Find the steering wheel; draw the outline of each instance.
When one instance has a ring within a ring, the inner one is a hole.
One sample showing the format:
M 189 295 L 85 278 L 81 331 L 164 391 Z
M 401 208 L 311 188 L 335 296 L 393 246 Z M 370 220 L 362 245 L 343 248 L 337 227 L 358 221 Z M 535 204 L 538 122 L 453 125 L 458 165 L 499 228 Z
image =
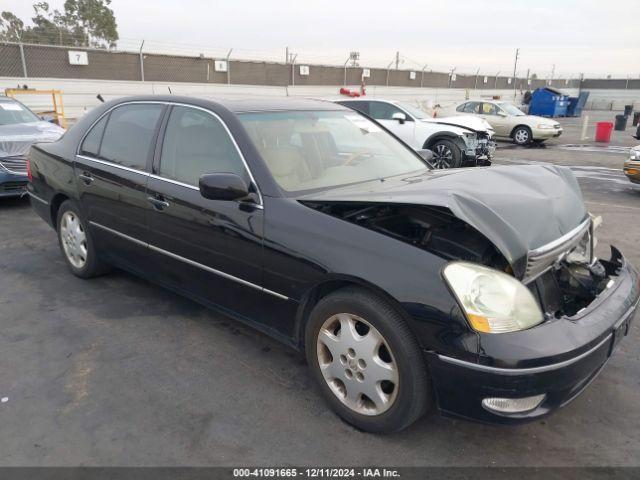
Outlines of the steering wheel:
M 356 160 L 367 155 L 371 155 L 369 151 L 363 150 L 364 151 L 359 151 L 352 154 L 345 160 L 343 165 L 345 166 L 349 166 L 353 164 Z

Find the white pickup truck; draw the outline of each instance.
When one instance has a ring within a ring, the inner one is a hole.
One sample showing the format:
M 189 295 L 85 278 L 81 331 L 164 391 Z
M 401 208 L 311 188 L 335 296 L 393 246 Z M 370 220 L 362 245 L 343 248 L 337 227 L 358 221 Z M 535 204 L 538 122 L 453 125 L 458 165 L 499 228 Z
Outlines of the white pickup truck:
M 407 103 L 380 99 L 348 99 L 335 102 L 356 110 L 374 119 L 406 143 L 416 150 L 428 149 L 434 152 L 434 157 L 430 162 L 434 168 L 440 169 L 491 164 L 491 158 L 495 150 L 495 144 L 492 140 L 494 131 L 486 120 L 471 116 L 459 116 L 434 119 L 423 111 Z

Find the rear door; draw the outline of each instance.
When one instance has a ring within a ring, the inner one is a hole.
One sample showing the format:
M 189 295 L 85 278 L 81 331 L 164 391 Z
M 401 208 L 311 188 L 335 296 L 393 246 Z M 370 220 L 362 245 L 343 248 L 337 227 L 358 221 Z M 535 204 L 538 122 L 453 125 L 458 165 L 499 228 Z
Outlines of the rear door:
M 117 106 L 96 122 L 83 139 L 74 166 L 82 209 L 88 221 L 99 252 L 113 260 L 138 264 L 146 254 L 146 212 L 150 210 L 145 191 L 157 132 L 166 105 L 158 103 L 130 103 Z
M 174 105 L 165 123 L 147 189 L 148 202 L 153 207 L 148 217 L 150 253 L 152 260 L 149 265 L 160 278 L 186 293 L 252 320 L 264 319 L 265 295 L 262 291 L 262 274 L 263 208 L 256 189 L 255 202 L 209 200 L 201 195 L 198 186 L 199 177 L 206 173 L 234 173 L 244 178 L 248 184 L 254 184 L 240 152 L 222 120 L 210 111 L 191 106 Z

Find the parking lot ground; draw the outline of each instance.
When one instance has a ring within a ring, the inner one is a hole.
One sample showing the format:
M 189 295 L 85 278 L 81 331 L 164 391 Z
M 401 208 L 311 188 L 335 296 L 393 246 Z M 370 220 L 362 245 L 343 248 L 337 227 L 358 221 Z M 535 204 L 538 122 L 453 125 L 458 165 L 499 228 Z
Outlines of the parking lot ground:
M 0 398 L 8 398 L 0 407 L 0 465 L 336 465 L 597 466 L 640 465 L 640 327 L 636 318 L 630 333 L 591 386 L 571 404 L 541 421 L 515 427 L 481 425 L 429 414 L 405 431 L 394 435 L 364 434 L 343 423 L 326 407 L 309 374 L 302 356 L 261 334 L 154 285 L 118 271 L 86 282 L 70 275 L 59 252 L 55 233 L 32 212 L 26 200 L 1 200 L 0 205 Z M 571 137 L 568 130 L 566 137 L 551 141 L 545 149 L 524 149 L 502 144 L 495 163 L 544 162 L 571 166 L 577 174 L 589 209 L 605 218 L 599 236 L 598 255 L 605 255 L 608 243 L 618 245 L 633 264 L 640 266 L 640 188 L 629 184 L 619 170 L 625 155 L 560 148 Z M 616 145 L 632 146 L 620 140 Z

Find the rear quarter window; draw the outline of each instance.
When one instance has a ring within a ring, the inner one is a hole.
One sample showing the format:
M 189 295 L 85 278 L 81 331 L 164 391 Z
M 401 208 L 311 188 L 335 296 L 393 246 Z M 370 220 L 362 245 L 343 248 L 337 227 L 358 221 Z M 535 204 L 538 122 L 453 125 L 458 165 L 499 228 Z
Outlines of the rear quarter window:
M 108 119 L 108 115 L 106 115 L 95 124 L 94 124 L 85 137 L 80 148 L 80 154 L 96 157 L 98 157 L 100 145 L 105 127 Z

